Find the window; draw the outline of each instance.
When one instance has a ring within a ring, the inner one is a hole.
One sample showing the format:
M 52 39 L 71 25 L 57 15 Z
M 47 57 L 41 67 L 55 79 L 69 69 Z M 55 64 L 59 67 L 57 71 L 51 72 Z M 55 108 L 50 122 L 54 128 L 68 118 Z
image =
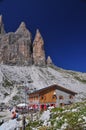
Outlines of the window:
M 46 100 L 46 96 L 41 96 L 41 100 L 44 100 L 42 99 Z
M 60 106 L 64 106 L 64 103 L 60 103 Z
M 69 95 L 69 98 L 72 99 L 73 99 L 73 95 Z
M 59 99 L 64 99 L 62 95 L 61 96 L 60 94 Z
M 58 96 L 54 95 L 53 94 L 52 99 L 57 99 L 57 97 Z
M 41 100 L 45 99 L 44 98 L 44 96 L 41 96 Z

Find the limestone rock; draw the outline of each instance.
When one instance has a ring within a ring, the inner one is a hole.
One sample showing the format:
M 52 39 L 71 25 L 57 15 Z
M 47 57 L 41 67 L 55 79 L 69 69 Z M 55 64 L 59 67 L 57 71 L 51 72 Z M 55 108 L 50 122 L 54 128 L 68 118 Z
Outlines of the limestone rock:
M 22 21 L 19 27 L 15 33 L 16 34 L 20 35 L 21 37 L 28 38 L 30 41 L 32 39 L 31 34 L 27 28 L 26 27 L 25 23 L 23 22 Z
M 46 64 L 45 60 L 46 62 L 45 55 L 44 46 L 44 42 L 42 37 L 38 29 L 37 29 L 34 41 L 33 42 L 33 61 L 35 65 L 43 66 Z
M 18 35 L 14 33 L 10 33 L 3 35 L 0 39 L 0 63 L 15 65 L 31 65 L 32 63 L 31 52 L 32 54 L 31 49 L 31 41 L 27 38 L 21 37 Z
M 18 40 L 18 51 L 19 57 L 19 61 L 18 61 L 21 66 L 21 64 L 26 65 L 32 65 L 32 48 L 31 50 L 32 46 L 30 45 L 32 45 L 30 41 L 27 39 L 22 38 Z
M 32 37 L 30 32 L 26 27 L 25 23 L 23 22 L 22 21 L 19 27 L 16 32 L 12 32 L 6 33 L 5 34 L 4 27 L 2 19 L 2 16 L 0 16 L 0 63 L 11 65 L 31 65 L 33 64 L 39 66 L 45 66 L 46 64 L 45 52 L 44 47 L 44 41 L 38 29 L 37 28 L 36 34 L 34 40 L 32 45 Z M 52 64 L 52 62 L 51 58 L 48 57 L 47 62 L 48 66 L 50 64 Z
M 0 34 L 5 34 L 4 26 L 2 18 L 2 15 L 0 15 Z
M 52 65 L 53 64 L 52 60 L 50 56 L 48 56 L 47 61 L 47 65 Z
M 26 65 L 31 65 L 32 63 L 32 37 L 30 32 L 26 27 L 25 23 L 23 22 L 22 21 L 19 27 L 15 33 L 17 35 L 20 37 L 17 42 L 18 46 L 18 51 L 19 57 L 17 65 L 18 64 L 23 65 L 21 64 Z

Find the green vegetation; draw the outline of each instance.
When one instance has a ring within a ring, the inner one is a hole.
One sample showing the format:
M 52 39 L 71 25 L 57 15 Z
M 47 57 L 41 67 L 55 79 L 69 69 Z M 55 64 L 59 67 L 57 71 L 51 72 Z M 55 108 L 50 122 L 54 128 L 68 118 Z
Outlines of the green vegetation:
M 9 95 L 8 93 L 4 93 L 4 95 L 5 97 Z
M 67 71 L 67 73 L 73 75 L 71 76 L 77 75 L 77 72 L 71 71 Z
M 5 79 L 3 85 L 5 87 L 9 87 L 13 85 L 8 79 Z
M 84 79 L 79 78 L 81 77 L 75 76 L 74 77 L 75 79 L 85 84 L 86 84 L 86 80 Z
M 49 67 L 57 71 L 62 72 L 63 72 L 62 68 L 56 66 L 52 64 L 53 65 L 49 65 Z
M 54 112 L 61 112 L 65 109 L 61 108 L 55 108 L 50 111 Z
M 41 124 L 41 122 L 37 121 L 32 121 L 34 122 L 30 121 L 31 122 L 27 125 L 26 130 L 32 130 L 32 127 L 36 128 L 40 126 Z
M 13 100 L 16 100 L 14 101 L 19 100 L 19 95 L 18 97 L 17 95 L 13 97 Z
M 64 106 L 63 108 L 55 108 L 51 109 L 51 118 L 50 118 L 48 122 L 47 120 L 47 125 L 44 125 L 44 122 L 39 121 L 41 120 L 37 121 L 34 121 L 30 122 L 26 129 L 27 130 L 32 130 L 32 128 L 35 128 L 37 130 L 85 130 L 86 128 L 86 99 L 85 101 L 73 104 L 68 106 Z M 48 124 L 49 122 L 49 126 Z
M 86 123 L 86 117 L 85 119 L 86 115 L 86 101 L 82 103 L 78 103 L 68 106 L 64 107 L 64 108 L 63 110 L 58 112 L 58 108 L 56 112 L 56 108 L 51 110 L 53 111 L 53 114 L 52 119 L 50 120 L 53 127 L 55 127 L 56 130 L 58 128 L 59 129 L 64 125 L 62 124 L 67 124 L 65 125 L 64 126 L 64 130 L 84 130 L 86 127 L 86 126 L 84 126 Z
M 38 129 L 40 130 L 53 130 L 53 129 L 46 126 L 42 126 L 42 127 Z
M 6 116 L 1 116 L 0 114 L 0 118 L 2 118 Z

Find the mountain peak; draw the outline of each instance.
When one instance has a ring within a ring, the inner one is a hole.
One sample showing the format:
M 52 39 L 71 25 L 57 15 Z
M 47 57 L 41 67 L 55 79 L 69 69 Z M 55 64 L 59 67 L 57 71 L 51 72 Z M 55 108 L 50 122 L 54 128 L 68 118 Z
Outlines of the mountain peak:
M 38 28 L 36 31 L 36 35 L 41 36 L 41 34 Z
M 50 56 L 48 56 L 47 61 L 47 65 L 49 65 L 53 64 L 52 60 Z
M 0 24 L 2 24 L 2 15 L 0 15 Z
M 36 32 L 33 44 L 39 43 L 39 40 L 41 44 L 44 44 L 44 42 L 41 34 L 38 28 L 36 31 Z
M 26 26 L 25 22 L 21 22 L 20 27 L 22 28 L 26 28 Z
M 15 33 L 15 34 L 19 34 L 23 37 L 26 37 L 31 39 L 31 35 L 30 31 L 26 28 L 26 26 L 25 22 L 21 22 L 21 25 L 20 23 L 19 27 Z
M 46 63 L 45 53 L 44 46 L 44 41 L 41 35 L 41 34 L 37 28 L 36 33 L 33 43 L 33 55 L 34 63 L 35 65 L 44 66 Z
M 22 66 L 23 65 L 27 66 L 27 65 L 29 66 L 34 64 L 35 65 L 39 66 L 43 66 L 47 65 L 48 64 L 46 63 L 51 64 L 51 60 L 49 59 L 47 63 L 46 60 L 44 45 L 44 41 L 42 36 L 38 28 L 36 31 L 36 34 L 32 45 L 32 37 L 30 32 L 27 28 L 25 22 L 21 22 L 21 23 L 16 31 L 17 32 L 13 32 L 7 33 L 6 34 L 2 36 L 3 35 L 0 35 L 0 63 L 11 65 L 18 65 Z M 0 32 L 1 30 L 0 34 L 2 34 L 4 33 L 3 21 L 2 20 L 2 14 L 0 17 Z

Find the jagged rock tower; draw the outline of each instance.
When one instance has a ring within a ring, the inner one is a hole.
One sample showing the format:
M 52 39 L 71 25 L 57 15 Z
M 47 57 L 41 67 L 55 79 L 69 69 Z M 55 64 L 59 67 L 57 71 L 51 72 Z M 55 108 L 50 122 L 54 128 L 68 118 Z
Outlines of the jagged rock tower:
M 42 37 L 38 29 L 37 29 L 35 38 L 33 44 L 33 56 L 34 64 L 37 65 L 41 66 L 46 64 L 45 54 L 44 47 L 44 42 Z
M 53 64 L 52 60 L 50 56 L 48 56 L 47 61 L 47 65 L 52 65 Z
M 35 38 L 32 45 L 32 37 L 30 32 L 26 27 L 25 23 L 23 22 L 22 21 L 19 27 L 16 32 L 13 32 L 5 33 L 4 26 L 2 19 L 2 14 L 0 17 L 0 63 L 12 65 L 32 65 L 32 64 L 40 66 L 44 66 L 48 63 L 48 64 L 52 64 L 51 63 L 52 60 L 48 60 L 48 61 L 47 63 L 46 61 L 44 47 L 44 41 L 38 29 L 37 29 Z
M 4 25 L 2 19 L 2 15 L 0 15 L 0 34 L 5 34 Z
M 28 65 L 32 65 L 32 48 L 31 50 L 32 46 L 32 38 L 31 34 L 29 30 L 28 31 L 24 22 L 22 22 L 19 27 L 15 33 L 16 35 L 20 36 L 20 37 L 17 42 L 18 48 L 19 60 L 19 64 Z

